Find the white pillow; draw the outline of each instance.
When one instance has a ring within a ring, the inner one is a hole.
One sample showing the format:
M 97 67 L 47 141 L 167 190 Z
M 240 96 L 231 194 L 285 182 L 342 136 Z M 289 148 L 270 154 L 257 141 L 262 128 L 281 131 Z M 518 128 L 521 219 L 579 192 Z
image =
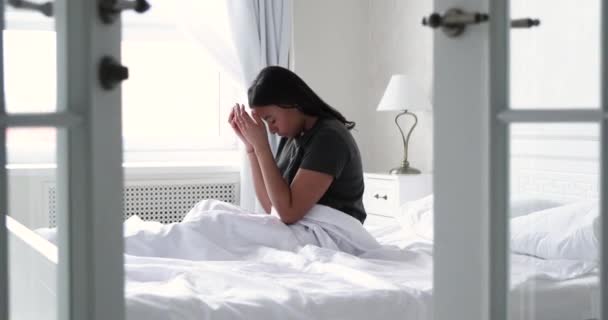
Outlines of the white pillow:
M 414 201 L 407 202 L 401 206 L 400 211 L 397 217 L 400 224 L 407 232 L 413 232 L 419 236 L 428 240 L 433 240 L 433 194 Z M 519 194 L 513 196 L 511 199 L 510 211 L 511 217 L 516 217 L 526 215 L 538 211 L 559 206 L 565 203 L 544 197 L 532 195 Z
M 510 215 L 512 218 L 528 214 L 534 212 L 556 207 L 561 206 L 567 204 L 566 202 L 540 196 L 523 194 L 516 194 L 511 197 L 510 204 Z
M 511 248 L 513 252 L 531 255 L 547 259 L 565 259 L 598 261 L 599 247 L 599 212 L 597 201 L 582 201 L 533 213 L 511 219 Z
M 398 214 L 397 219 L 404 230 L 408 233 L 413 233 L 427 240 L 433 240 L 433 227 L 434 223 L 433 210 L 433 196 L 432 194 L 418 200 L 407 202 L 401 206 L 400 211 Z
M 597 261 L 599 249 L 599 217 L 598 202 L 589 200 L 553 207 L 557 203 L 546 199 L 530 197 L 523 197 L 512 202 L 512 212 L 515 216 L 511 218 L 510 243 L 512 252 L 536 256 L 547 259 L 568 259 Z M 433 194 L 418 200 L 408 202 L 402 205 L 397 219 L 405 232 L 432 241 L 434 235 L 433 226 L 434 222 L 433 211 Z

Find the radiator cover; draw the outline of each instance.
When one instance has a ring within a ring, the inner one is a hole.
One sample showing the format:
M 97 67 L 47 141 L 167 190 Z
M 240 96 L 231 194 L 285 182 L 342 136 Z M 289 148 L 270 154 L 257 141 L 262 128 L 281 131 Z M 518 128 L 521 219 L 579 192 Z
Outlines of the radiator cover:
M 125 219 L 137 215 L 144 220 L 151 220 L 163 223 L 172 223 L 181 221 L 184 216 L 195 204 L 204 199 L 215 199 L 235 204 L 237 203 L 238 183 L 232 183 L 179 184 L 173 183 L 159 183 L 151 184 L 148 183 L 144 184 L 133 184 L 125 186 L 123 193 L 123 211 Z M 55 185 L 47 185 L 47 206 L 49 214 L 49 227 L 56 227 L 57 202 L 57 193 Z

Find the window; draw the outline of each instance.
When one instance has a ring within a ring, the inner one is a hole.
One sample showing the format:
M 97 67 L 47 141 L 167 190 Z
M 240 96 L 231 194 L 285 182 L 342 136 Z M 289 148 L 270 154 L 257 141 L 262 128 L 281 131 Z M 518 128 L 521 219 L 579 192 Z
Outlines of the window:
M 238 101 L 243 101 L 243 89 L 221 69 L 199 43 L 180 32 L 178 27 L 157 15 L 133 15 L 123 14 L 123 29 L 122 61 L 129 69 L 129 79 L 122 83 L 123 133 L 124 162 L 193 162 L 207 164 L 236 165 L 238 161 L 237 139 L 227 122 L 228 115 L 233 104 Z M 5 89 L 8 112 L 54 112 L 56 103 L 56 65 L 55 34 L 51 19 L 31 13 L 25 13 L 7 10 L 7 28 L 4 32 L 5 40 Z M 54 162 L 54 135 L 51 140 L 45 129 L 27 130 L 9 130 L 8 134 L 13 144 L 9 146 L 9 163 L 45 163 Z

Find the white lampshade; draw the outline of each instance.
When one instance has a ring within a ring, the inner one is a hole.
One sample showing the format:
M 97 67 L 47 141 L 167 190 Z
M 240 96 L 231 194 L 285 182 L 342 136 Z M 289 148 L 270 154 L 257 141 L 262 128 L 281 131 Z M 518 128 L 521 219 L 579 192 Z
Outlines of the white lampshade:
M 425 110 L 429 110 L 431 107 L 429 99 L 421 87 L 420 88 L 416 82 L 402 74 L 398 74 L 392 76 L 381 100 L 377 108 L 377 111 Z

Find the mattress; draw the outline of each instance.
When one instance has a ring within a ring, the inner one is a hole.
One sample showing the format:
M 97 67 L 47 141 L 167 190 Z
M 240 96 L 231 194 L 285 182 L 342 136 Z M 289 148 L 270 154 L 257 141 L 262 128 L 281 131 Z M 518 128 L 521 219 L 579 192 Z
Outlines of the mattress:
M 573 279 L 561 281 L 552 281 L 537 279 L 533 281 L 529 281 L 513 291 L 510 296 L 510 310 L 509 319 L 520 320 L 587 319 L 600 319 L 599 279 L 597 274 L 592 274 Z
M 251 230 L 262 239 L 279 241 L 270 245 L 257 244 L 245 247 L 234 240 L 242 230 L 249 230 L 241 220 L 223 229 L 217 220 L 214 229 L 206 229 L 210 224 L 192 218 L 189 223 L 169 225 L 141 221 L 134 217 L 125 222 L 126 253 L 125 258 L 125 292 L 127 320 L 207 319 L 396 319 L 429 320 L 433 318 L 433 260 L 432 243 L 402 229 L 395 220 L 367 227 L 365 234 L 376 240 L 379 245 L 358 255 L 349 254 L 330 248 L 314 245 L 289 246 L 284 239 L 274 239 L 273 233 L 266 233 L 264 228 Z M 597 317 L 599 306 L 597 266 L 581 261 L 549 261 L 521 255 L 512 255 L 514 275 L 511 279 L 510 319 L 535 320 L 587 319 Z M 335 233 L 328 237 L 339 243 L 362 235 L 343 233 L 337 240 Z M 265 225 L 273 225 L 272 217 L 263 217 Z M 220 219 L 206 212 L 203 219 Z M 52 233 L 47 230 L 43 234 L 52 241 Z M 227 246 L 231 251 L 214 252 L 213 248 L 225 250 Z M 215 231 L 214 239 L 205 235 Z
M 535 262 L 543 262 L 544 260 L 522 255 L 513 255 L 515 263 L 520 263 L 520 267 L 528 265 L 532 276 L 528 279 L 512 286 L 509 298 L 509 312 L 508 319 L 517 320 L 600 319 L 599 315 L 601 303 L 600 298 L 599 279 L 597 270 L 593 270 L 583 275 L 566 280 L 559 280 L 543 279 L 540 273 L 534 275 Z M 422 244 L 432 247 L 432 243 L 424 238 L 417 236 L 412 232 L 406 232 L 395 219 L 387 219 L 370 226 L 366 226 L 367 230 L 382 244 L 396 246 L 407 249 L 408 246 L 418 246 Z
M 429 320 L 433 318 L 432 283 L 433 262 L 431 242 L 405 232 L 398 224 L 388 222 L 367 227 L 367 231 L 382 245 L 357 256 L 313 245 L 306 245 L 293 251 L 262 247 L 248 254 L 246 258 L 229 261 L 201 261 L 154 257 L 128 256 L 126 266 L 128 319 L 137 319 L 191 319 L 420 319 Z M 595 265 L 579 261 L 549 261 L 521 255 L 512 255 L 514 273 L 511 279 L 511 319 L 572 319 L 572 315 L 586 319 L 593 316 L 593 302 L 597 297 L 594 284 Z M 566 297 L 570 299 L 568 304 L 559 302 Z

